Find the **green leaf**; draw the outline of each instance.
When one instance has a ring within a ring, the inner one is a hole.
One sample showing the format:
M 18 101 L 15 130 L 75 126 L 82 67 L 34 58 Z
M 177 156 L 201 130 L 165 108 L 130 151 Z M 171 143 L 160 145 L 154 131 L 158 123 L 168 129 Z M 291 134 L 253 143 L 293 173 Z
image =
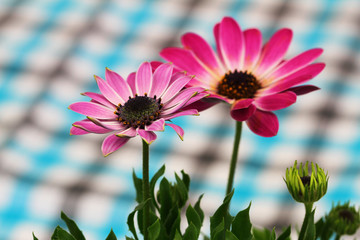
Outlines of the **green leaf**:
M 212 233 L 211 234 L 211 240 L 223 240 L 223 239 L 225 236 L 225 229 L 224 225 L 225 227 L 224 219 L 221 220 L 223 221 L 219 224 L 213 229 L 211 229 Z
M 137 211 L 139 211 L 144 208 L 144 205 L 151 199 L 148 199 L 148 200 L 137 205 L 134 210 L 130 213 L 128 217 L 127 222 L 129 229 L 133 235 L 135 239 L 135 240 L 139 240 L 138 239 L 136 232 L 134 221 L 134 216 Z
M 80 230 L 75 222 L 76 221 L 74 221 L 68 217 L 67 216 L 64 212 L 61 212 L 61 218 L 66 224 L 69 230 L 72 235 L 73 236 L 74 236 L 76 240 L 85 240 L 85 238 L 81 230 Z
M 219 226 L 223 224 L 222 230 L 225 230 L 226 226 L 225 225 L 225 220 L 229 221 L 228 205 L 234 193 L 234 190 L 233 190 L 226 196 L 222 204 L 215 212 L 213 216 L 211 217 L 210 218 L 210 232 L 211 238 L 212 240 L 215 236 L 218 230 Z
M 271 236 L 271 232 L 267 229 L 266 228 L 262 229 L 253 228 L 253 235 L 255 240 L 269 240 Z
M 138 178 L 136 175 L 134 169 L 133 171 L 133 180 L 136 192 L 136 199 L 137 203 L 141 203 L 143 200 L 143 198 L 142 179 Z
M 182 180 L 184 183 L 187 189 L 188 190 L 189 190 L 190 182 L 190 178 L 188 174 L 187 174 L 182 170 L 181 172 L 182 176 Z
M 233 233 L 227 230 L 225 236 L 225 240 L 239 240 Z
M 177 198 L 179 207 L 182 208 L 185 204 L 188 198 L 188 188 L 181 178 L 175 173 L 176 182 L 177 184 L 175 186 L 176 192 L 178 193 L 179 197 Z
M 181 235 L 177 229 L 175 235 L 174 240 L 183 240 L 183 239 Z
M 277 239 L 278 240 L 290 240 L 291 230 L 291 226 L 289 225 L 281 234 Z
M 313 210 L 310 214 L 305 230 L 304 236 L 304 240 L 315 240 L 316 234 L 316 230 L 314 222 L 314 216 L 315 210 Z
M 165 165 L 163 165 L 155 174 L 152 178 L 150 182 L 150 193 L 152 201 L 152 202 L 157 209 L 158 210 L 160 209 L 155 199 L 155 195 L 154 191 L 157 180 L 164 174 L 165 170 Z
M 117 240 L 116 236 L 112 229 L 111 229 L 110 233 L 108 235 L 105 240 Z
M 132 238 L 125 236 L 126 240 L 134 240 L 136 239 Z
M 183 239 L 184 240 L 193 240 L 198 239 L 199 233 L 199 231 L 198 231 L 196 226 L 191 222 L 187 228 L 184 234 Z
M 272 231 L 270 236 L 270 240 L 276 240 L 275 226 Z
M 53 233 L 52 237 L 51 235 L 51 240 L 76 240 L 72 235 L 67 232 L 59 226 L 57 226 Z
M 38 239 L 35 235 L 33 231 L 32 236 L 33 234 L 33 240 L 38 240 Z
M 250 219 L 249 212 L 251 205 L 251 201 L 249 205 L 246 209 L 245 209 L 239 212 L 234 219 L 232 223 L 232 227 L 231 231 L 238 239 L 247 240 L 251 240 L 252 238 L 251 230 L 252 226 Z
M 203 223 L 204 217 L 204 213 L 200 206 L 200 203 L 203 196 L 203 194 L 201 195 L 200 196 L 195 204 L 194 208 L 200 217 L 201 223 Z
M 171 195 L 170 188 L 170 184 L 166 178 L 163 178 L 161 182 L 160 183 L 159 191 L 160 203 L 160 218 L 163 222 L 166 219 L 173 205 Z
M 160 226 L 160 221 L 158 218 L 150 227 L 149 225 L 148 232 L 149 236 L 149 240 L 156 240 L 158 237 L 160 233 L 161 225 Z
M 189 226 L 192 222 L 193 223 L 198 231 L 199 233 L 202 225 L 202 223 L 200 217 L 195 209 L 190 205 L 189 205 L 186 211 L 186 215 Z
M 176 230 L 179 230 L 180 232 L 180 220 L 181 222 L 180 215 L 180 210 L 176 204 L 175 204 L 171 210 L 169 214 L 165 220 L 164 224 L 163 224 L 166 229 L 170 239 L 173 239 L 174 235 L 175 237 Z

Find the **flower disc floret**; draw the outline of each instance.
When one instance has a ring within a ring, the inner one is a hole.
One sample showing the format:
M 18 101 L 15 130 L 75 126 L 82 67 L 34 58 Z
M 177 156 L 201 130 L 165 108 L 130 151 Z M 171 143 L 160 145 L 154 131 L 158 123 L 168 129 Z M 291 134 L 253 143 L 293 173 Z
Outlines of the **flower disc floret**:
M 315 165 L 311 162 L 311 174 L 309 171 L 309 162 L 306 162 L 303 166 L 302 162 L 298 168 L 297 161 L 295 161 L 294 166 L 286 169 L 286 176 L 284 180 L 290 193 L 295 200 L 302 203 L 312 203 L 317 201 L 326 194 L 327 190 L 328 182 L 328 177 L 325 173 L 323 169 L 319 168 L 317 164 Z
M 325 217 L 326 224 L 328 224 L 332 230 L 336 232 L 339 236 L 344 235 L 351 235 L 355 234 L 355 233 L 360 226 L 360 209 L 356 210 L 355 206 L 350 206 L 350 202 L 347 202 L 343 204 L 338 203 L 337 205 L 332 207 L 331 211 Z

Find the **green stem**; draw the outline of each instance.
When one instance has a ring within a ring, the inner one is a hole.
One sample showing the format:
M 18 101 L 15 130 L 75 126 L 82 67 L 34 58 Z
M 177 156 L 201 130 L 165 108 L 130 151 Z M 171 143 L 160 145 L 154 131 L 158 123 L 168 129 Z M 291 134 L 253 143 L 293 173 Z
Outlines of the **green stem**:
M 305 215 L 304 220 L 302 225 L 301 230 L 299 234 L 299 240 L 303 240 L 304 239 L 307 226 L 311 216 L 312 218 L 313 216 L 313 214 L 311 214 L 313 205 L 312 201 L 311 203 L 304 203 L 305 207 Z
M 238 155 L 240 141 L 242 129 L 242 122 L 238 121 L 236 121 L 235 135 L 233 149 L 230 165 L 230 169 L 229 172 L 227 185 L 226 194 L 227 196 L 232 190 L 233 186 L 234 178 L 236 167 Z
M 150 198 L 150 194 L 149 173 L 149 144 L 142 140 L 143 144 L 143 200 L 144 202 L 148 199 Z M 144 240 L 148 240 L 148 229 L 149 225 L 150 209 L 149 203 L 148 203 L 144 205 L 143 216 L 143 226 Z

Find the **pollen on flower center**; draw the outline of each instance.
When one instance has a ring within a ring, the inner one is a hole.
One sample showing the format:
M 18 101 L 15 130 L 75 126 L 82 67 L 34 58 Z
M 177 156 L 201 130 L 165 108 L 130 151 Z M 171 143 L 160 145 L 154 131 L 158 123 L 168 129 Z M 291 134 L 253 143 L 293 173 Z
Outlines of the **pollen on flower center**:
M 261 88 L 261 84 L 257 80 L 251 73 L 240 71 L 234 70 L 236 71 L 227 73 L 219 83 L 217 89 L 219 94 L 231 99 L 253 98 L 257 90 Z
M 160 115 L 160 111 L 163 105 L 161 103 L 161 99 L 156 99 L 156 95 L 153 98 L 149 97 L 145 94 L 145 96 L 137 96 L 137 95 L 133 98 L 129 97 L 129 100 L 123 105 L 119 104 L 115 113 L 118 117 L 117 120 L 127 126 L 136 128 L 138 127 L 143 128 L 147 125 L 149 125 L 154 121 L 158 119 Z

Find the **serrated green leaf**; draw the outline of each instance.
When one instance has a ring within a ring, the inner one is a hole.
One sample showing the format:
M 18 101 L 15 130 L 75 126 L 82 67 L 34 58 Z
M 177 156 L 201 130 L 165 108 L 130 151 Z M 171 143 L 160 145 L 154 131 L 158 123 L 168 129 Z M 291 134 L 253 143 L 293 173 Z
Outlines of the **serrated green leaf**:
M 278 240 L 290 240 L 291 230 L 291 226 L 289 225 L 281 234 L 277 239 Z
M 200 206 L 200 203 L 203 196 L 203 195 L 204 194 L 200 195 L 196 203 L 195 202 L 194 208 L 200 217 L 201 223 L 203 223 L 204 217 L 204 213 Z
M 77 240 L 85 240 L 85 238 L 82 232 L 78 227 L 76 223 L 71 219 L 63 212 L 61 212 L 61 218 L 66 224 L 72 236 Z
M 159 219 L 157 220 L 148 228 L 149 240 L 156 240 L 158 237 L 160 233 L 160 227 L 161 229 L 160 221 Z
M 202 223 L 200 217 L 195 209 L 190 205 L 189 205 L 186 211 L 186 215 L 189 226 L 192 222 L 193 223 L 198 231 L 199 233 L 202 225 Z
M 183 239 L 184 240 L 193 240 L 198 239 L 199 233 L 199 231 L 198 231 L 196 226 L 191 222 L 187 228 L 184 234 Z
M 33 234 L 33 240 L 38 240 L 38 239 L 35 235 L 33 231 L 32 236 Z
M 247 240 L 251 240 L 252 236 L 251 231 L 252 226 L 249 213 L 251 205 L 251 201 L 249 205 L 246 209 L 245 209 L 239 212 L 234 219 L 232 223 L 232 227 L 231 231 L 238 239 Z
M 133 179 L 133 181 L 136 192 L 136 199 L 137 203 L 141 203 L 143 200 L 143 191 L 142 187 L 143 187 L 142 181 L 143 180 L 137 177 L 134 170 L 133 171 L 133 175 L 132 173 Z
M 228 211 L 228 205 L 234 193 L 234 190 L 233 190 L 226 196 L 222 204 L 215 212 L 213 216 L 210 217 L 210 235 L 212 240 L 214 238 L 216 233 L 214 229 L 218 229 L 219 224 L 223 224 L 223 232 L 226 227 L 225 224 L 225 220 L 227 220 L 229 214 Z M 223 233 L 224 235 L 226 234 L 224 233 Z
M 108 235 L 105 240 L 117 240 L 116 236 L 112 229 L 111 229 L 110 233 Z
M 51 235 L 51 240 L 76 240 L 71 234 L 67 232 L 59 226 L 57 226 L 53 233 L 52 237 Z
M 225 240 L 239 240 L 233 233 L 227 230 L 225 236 Z
M 174 240 L 183 240 L 182 236 L 181 235 L 177 229 L 174 237 Z
M 160 209 L 155 198 L 155 193 L 154 191 L 157 180 L 165 173 L 165 165 L 163 165 L 155 174 L 150 181 L 150 193 L 153 205 L 154 205 L 159 212 L 159 208 Z

